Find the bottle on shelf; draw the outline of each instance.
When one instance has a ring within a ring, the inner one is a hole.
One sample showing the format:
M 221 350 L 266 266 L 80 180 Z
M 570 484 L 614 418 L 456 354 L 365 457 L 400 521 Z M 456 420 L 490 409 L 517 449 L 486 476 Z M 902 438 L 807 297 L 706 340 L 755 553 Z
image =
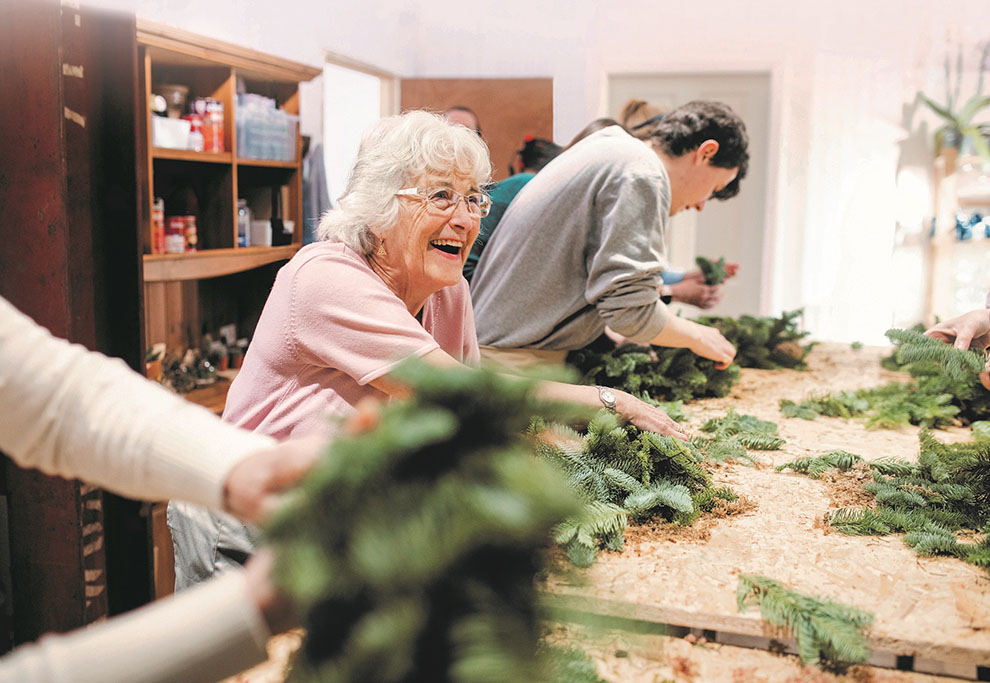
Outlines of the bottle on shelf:
M 246 247 L 251 246 L 251 228 L 252 212 L 245 198 L 238 199 L 237 236 L 237 247 Z

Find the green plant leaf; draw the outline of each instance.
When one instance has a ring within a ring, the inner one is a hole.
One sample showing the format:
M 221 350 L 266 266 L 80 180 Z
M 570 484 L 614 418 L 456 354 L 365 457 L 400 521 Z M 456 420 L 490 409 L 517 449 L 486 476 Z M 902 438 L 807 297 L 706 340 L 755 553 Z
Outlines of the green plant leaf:
M 934 111 L 938 115 L 947 121 L 955 127 L 957 127 L 957 117 L 947 108 L 945 108 L 937 104 L 928 97 L 922 94 L 921 97 L 922 101 Z
M 968 126 L 970 122 L 977 113 L 990 106 L 990 96 L 973 95 L 963 106 L 956 118 L 960 128 Z

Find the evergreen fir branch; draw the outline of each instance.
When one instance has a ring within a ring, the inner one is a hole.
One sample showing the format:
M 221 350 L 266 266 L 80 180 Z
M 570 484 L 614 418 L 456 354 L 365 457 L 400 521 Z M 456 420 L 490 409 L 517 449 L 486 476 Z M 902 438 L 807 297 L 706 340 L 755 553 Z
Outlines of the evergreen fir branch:
M 786 442 L 784 439 L 777 436 L 762 434 L 740 434 L 739 438 L 742 445 L 749 449 L 764 451 L 779 450 Z
M 861 456 L 841 450 L 833 450 L 821 456 L 799 458 L 791 462 L 780 465 L 774 469 L 779 472 L 788 469 L 806 474 L 810 477 L 817 479 L 826 471 L 830 469 L 848 470 L 857 464 L 864 461 Z
M 716 262 L 702 256 L 696 257 L 696 263 L 703 275 L 706 285 L 719 285 L 724 281 L 727 275 L 725 269 L 725 261 L 724 257 L 720 257 Z
M 765 369 L 776 369 L 785 368 L 802 370 L 806 368 L 805 359 L 815 343 L 800 344 L 809 333 L 798 331 L 798 319 L 804 311 L 800 310 L 785 312 L 778 318 L 766 317 L 761 318 L 745 315 L 737 319 L 725 317 L 698 317 L 697 322 L 715 327 L 736 347 L 737 351 L 734 362 L 741 367 Z
M 733 437 L 718 439 L 695 436 L 691 438 L 690 444 L 700 452 L 707 459 L 718 462 L 744 460 L 751 464 L 755 464 L 755 459 L 748 455 L 739 438 Z
M 613 349 L 594 344 L 590 347 L 569 353 L 567 363 L 580 371 L 583 383 L 603 385 L 623 390 L 638 396 L 646 395 L 660 401 L 688 401 L 696 398 L 724 396 L 738 379 L 740 369 L 734 365 L 724 370 L 716 370 L 714 361 L 699 357 L 688 350 L 663 347 L 645 347 L 628 344 Z
M 623 507 L 636 518 L 644 518 L 659 513 L 667 513 L 668 518 L 672 518 L 676 512 L 691 514 L 694 510 L 690 492 L 685 486 L 661 480 L 628 496 L 623 503 Z
M 868 462 L 868 465 L 875 471 L 885 475 L 905 476 L 913 474 L 917 469 L 915 465 L 905 460 L 892 457 L 883 457 Z
M 868 661 L 871 652 L 864 632 L 873 623 L 874 615 L 850 606 L 798 593 L 767 577 L 756 575 L 740 575 L 737 590 L 737 606 L 740 611 L 753 604 L 759 605 L 763 619 L 774 626 L 790 628 L 798 642 L 799 655 L 804 663 L 822 666 L 840 666 Z
M 990 551 L 979 544 L 965 544 L 958 541 L 956 531 L 963 529 L 978 529 L 986 527 L 990 517 L 990 445 L 982 442 L 951 444 L 940 443 L 926 428 L 919 433 L 920 451 L 918 465 L 913 467 L 904 462 L 888 461 L 874 463 L 874 481 L 863 485 L 863 489 L 874 494 L 877 507 L 854 510 L 842 509 L 831 513 L 828 523 L 841 532 L 854 535 L 879 535 L 900 532 L 906 532 L 904 542 L 923 555 L 943 555 L 955 557 L 985 568 L 990 568 Z M 810 471 L 813 464 L 809 462 L 799 464 Z
M 591 501 L 581 510 L 580 514 L 564 521 L 553 529 L 553 537 L 556 542 L 564 547 L 566 555 L 576 566 L 584 568 L 591 566 L 596 558 L 600 543 L 612 550 L 621 550 L 623 546 L 623 533 L 627 525 L 628 511 L 614 504 L 598 501 Z
M 485 371 L 437 368 L 411 364 L 397 371 L 415 390 L 411 399 L 383 407 L 377 428 L 363 435 L 338 437 L 292 499 L 276 513 L 265 533 L 278 558 L 273 575 L 278 586 L 304 610 L 307 635 L 292 673 L 296 681 L 481 681 L 506 676 L 513 680 L 537 680 L 544 672 L 537 648 L 542 616 L 532 578 L 544 562 L 544 546 L 551 529 L 578 511 L 576 497 L 553 466 L 538 458 L 522 435 L 534 412 L 562 420 L 572 408 L 555 409 L 530 399 L 531 382 L 513 380 Z
M 942 372 L 956 382 L 974 383 L 985 366 L 983 354 L 977 351 L 960 350 L 933 338 L 912 330 L 891 329 L 886 332 L 887 337 L 898 346 L 897 351 L 898 360 L 903 364 L 924 363 L 935 363 L 941 366 Z
M 578 440 L 572 433 L 571 446 L 565 447 L 557 439 L 552 443 L 536 441 L 536 453 L 560 467 L 567 477 L 567 481 L 588 507 L 581 514 L 556 527 L 554 537 L 574 564 L 583 567 L 593 564 L 600 546 L 621 549 L 622 536 L 617 527 L 602 526 L 599 521 L 617 520 L 621 516 L 623 529 L 628 515 L 644 520 L 659 516 L 680 523 L 690 523 L 699 514 L 694 500 L 709 495 L 726 499 L 733 494 L 727 490 L 714 493 L 710 477 L 699 465 L 704 458 L 693 446 L 677 439 L 640 430 L 632 425 L 623 425 L 616 414 L 602 409 L 588 421 L 587 433 Z M 547 429 L 556 434 L 568 433 L 564 429 L 534 421 L 529 433 L 534 436 Z
M 565 646 L 541 644 L 539 653 L 540 657 L 545 663 L 544 675 L 538 680 L 560 681 L 570 683 L 606 683 L 598 675 L 595 665 L 583 651 L 573 646 Z
M 730 502 L 737 500 L 740 497 L 727 487 L 712 488 L 701 491 L 694 497 L 693 502 L 694 509 L 700 512 L 711 512 L 719 500 Z

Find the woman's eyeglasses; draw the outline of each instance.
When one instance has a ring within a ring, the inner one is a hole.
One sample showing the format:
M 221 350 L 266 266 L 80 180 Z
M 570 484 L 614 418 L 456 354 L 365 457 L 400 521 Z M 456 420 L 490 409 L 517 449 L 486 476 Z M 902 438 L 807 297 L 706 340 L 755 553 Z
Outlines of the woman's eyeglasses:
M 462 195 L 449 188 L 407 188 L 397 191 L 395 195 L 413 197 L 427 202 L 430 207 L 441 213 L 453 212 L 461 199 L 463 199 L 469 214 L 479 218 L 487 216 L 492 204 L 490 197 L 480 191 Z

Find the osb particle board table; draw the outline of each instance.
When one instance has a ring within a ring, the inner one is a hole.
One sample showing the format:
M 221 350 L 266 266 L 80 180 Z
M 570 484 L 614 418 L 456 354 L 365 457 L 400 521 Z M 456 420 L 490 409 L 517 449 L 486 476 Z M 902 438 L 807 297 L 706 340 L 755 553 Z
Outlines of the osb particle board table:
M 638 621 L 723 632 L 734 638 L 780 636 L 765 629 L 756 608 L 741 614 L 736 609 L 735 591 L 740 573 L 764 574 L 797 590 L 851 604 L 877 616 L 870 636 L 877 664 L 970 678 L 990 675 L 990 574 L 953 558 L 921 558 L 901 541 L 901 536 L 853 537 L 829 530 L 822 522 L 827 512 L 835 507 L 827 483 L 798 474 L 776 473 L 772 466 L 835 449 L 848 450 L 870 460 L 888 455 L 914 460 L 919 452 L 916 426 L 890 430 L 867 430 L 861 421 L 822 417 L 814 421 L 782 418 L 777 405 L 781 397 L 799 401 L 811 394 L 873 386 L 908 376 L 883 370 L 878 361 L 889 349 L 852 350 L 848 345 L 829 344 L 814 349 L 805 372 L 743 370 L 741 380 L 728 397 L 695 402 L 686 406 L 695 431 L 707 418 L 724 414 L 729 407 L 776 422 L 788 443 L 779 451 L 760 454 L 765 464 L 758 467 L 736 464 L 717 466 L 712 479 L 757 503 L 755 510 L 716 522 L 705 541 L 687 533 L 627 534 L 628 543 L 622 553 L 603 553 L 590 569 L 551 577 L 545 586 L 560 607 Z M 969 429 L 951 428 L 935 431 L 938 439 L 951 442 L 971 439 Z

